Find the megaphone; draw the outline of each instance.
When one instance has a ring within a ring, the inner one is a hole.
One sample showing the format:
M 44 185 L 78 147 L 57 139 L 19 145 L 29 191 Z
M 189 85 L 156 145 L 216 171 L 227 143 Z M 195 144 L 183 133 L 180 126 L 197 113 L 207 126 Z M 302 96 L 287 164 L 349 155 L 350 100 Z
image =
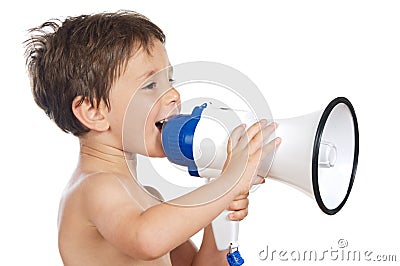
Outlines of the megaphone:
M 258 175 L 286 183 L 300 190 L 315 199 L 320 209 L 329 216 L 335 214 L 344 206 L 349 195 L 354 181 L 358 161 L 359 145 L 359 135 L 357 119 L 354 108 L 349 100 L 343 97 L 339 97 L 332 100 L 325 109 L 306 115 L 287 119 L 275 120 L 279 125 L 274 134 L 282 138 L 282 142 L 273 157 L 268 158 L 261 162 Z M 210 178 L 214 178 L 220 175 L 227 156 L 227 144 L 231 131 L 241 123 L 252 124 L 257 120 L 247 111 L 237 110 L 222 106 L 216 106 L 210 101 L 194 108 L 191 114 L 181 114 L 173 117 L 164 123 L 162 131 L 162 144 L 166 156 L 172 163 L 187 167 L 189 175 Z M 231 265 L 241 265 L 243 260 L 238 252 L 238 239 L 239 223 L 228 220 L 226 210 L 213 221 L 212 226 L 218 250 L 229 250 L 228 259 Z

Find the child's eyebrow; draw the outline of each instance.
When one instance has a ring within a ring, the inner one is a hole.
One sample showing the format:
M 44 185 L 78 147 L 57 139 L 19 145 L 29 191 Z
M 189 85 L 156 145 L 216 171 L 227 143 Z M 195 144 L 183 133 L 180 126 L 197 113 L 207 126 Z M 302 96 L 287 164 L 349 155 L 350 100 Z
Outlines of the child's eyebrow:
M 173 71 L 173 66 L 169 65 L 164 69 L 159 71 L 153 70 L 151 70 L 142 74 L 143 75 L 140 75 L 138 79 L 141 80 L 145 80 L 152 76 L 153 75 L 160 72 L 166 70 L 167 68 L 168 73 L 168 77 L 172 77 L 173 75 L 174 69 Z
M 140 75 L 138 79 L 140 80 L 144 80 L 148 79 L 148 78 L 156 73 L 154 70 L 152 70 L 147 72 L 146 72 L 141 75 Z

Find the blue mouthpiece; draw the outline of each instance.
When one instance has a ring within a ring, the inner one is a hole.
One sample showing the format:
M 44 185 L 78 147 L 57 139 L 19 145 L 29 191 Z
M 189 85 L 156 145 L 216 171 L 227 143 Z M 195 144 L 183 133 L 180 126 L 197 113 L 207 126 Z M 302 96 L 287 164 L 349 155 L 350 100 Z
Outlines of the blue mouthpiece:
M 190 115 L 186 115 L 180 114 L 169 119 L 164 125 L 162 131 L 162 144 L 165 154 L 169 161 L 176 164 L 188 167 L 189 174 L 193 176 L 199 176 L 198 170 L 193 157 L 193 139 L 196 127 L 201 117 L 203 111 L 207 106 L 206 102 L 200 106 L 195 107 Z

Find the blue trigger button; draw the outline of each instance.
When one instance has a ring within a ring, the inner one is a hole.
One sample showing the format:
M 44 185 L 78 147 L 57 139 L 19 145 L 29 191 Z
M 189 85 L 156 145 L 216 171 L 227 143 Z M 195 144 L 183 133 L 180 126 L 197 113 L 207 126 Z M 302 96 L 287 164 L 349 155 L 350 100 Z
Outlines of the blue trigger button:
M 239 266 L 243 264 L 244 263 L 244 259 L 241 256 L 239 251 L 237 250 L 232 253 L 228 253 L 226 257 L 227 257 L 227 260 L 230 266 Z

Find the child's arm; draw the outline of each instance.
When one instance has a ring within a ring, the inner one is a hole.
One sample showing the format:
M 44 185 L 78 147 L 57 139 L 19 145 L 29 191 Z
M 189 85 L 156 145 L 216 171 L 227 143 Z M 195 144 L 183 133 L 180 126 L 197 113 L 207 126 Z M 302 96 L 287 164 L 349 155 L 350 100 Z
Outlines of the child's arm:
M 150 260 L 155 259 L 167 253 L 184 242 L 211 222 L 238 195 L 247 193 L 254 177 L 261 157 L 267 156 L 274 148 L 275 144 L 271 141 L 268 145 L 261 146 L 273 130 L 274 126 L 266 126 L 266 123 L 262 125 L 262 131 L 257 123 L 247 130 L 248 140 L 243 132 L 245 128 L 235 130 L 232 136 L 236 143 L 230 155 L 230 162 L 227 168 L 220 178 L 192 192 L 177 199 L 174 203 L 186 202 L 187 197 L 195 198 L 203 198 L 205 194 L 214 193 L 216 197 L 222 191 L 227 191 L 240 174 L 241 177 L 235 187 L 218 199 L 207 204 L 191 207 L 183 207 L 174 204 L 164 203 L 154 206 L 144 211 L 142 207 L 127 192 L 124 185 L 117 177 L 104 174 L 99 174 L 92 178 L 89 184 L 84 186 L 85 204 L 90 219 L 102 236 L 112 245 L 132 257 L 143 260 Z
M 224 266 L 228 265 L 226 257 L 228 251 L 219 251 L 216 246 L 211 224 L 204 228 L 203 239 L 201 246 L 198 252 L 194 258 L 192 264 L 188 264 L 195 266 L 207 265 Z
M 204 228 L 203 240 L 200 249 L 194 258 L 192 264 L 186 264 L 189 265 L 198 266 L 207 265 L 224 266 L 228 265 L 226 255 L 227 257 L 228 250 L 219 251 L 215 243 L 215 240 L 211 224 Z M 235 198 L 235 200 L 230 203 L 227 209 L 233 211 L 229 217 L 229 219 L 234 220 L 242 220 L 247 216 L 248 212 L 248 203 L 249 205 L 248 196 L 248 192 L 247 194 L 241 195 Z M 184 266 L 183 265 L 176 265 L 178 266 Z
M 211 224 L 204 228 L 203 236 L 203 240 L 199 251 L 190 239 L 170 252 L 170 256 L 173 266 L 202 265 L 227 265 L 226 255 L 228 251 L 219 251 L 216 246 Z M 234 201 L 229 204 L 228 210 L 232 211 L 233 216 L 229 216 L 231 220 L 242 220 L 248 215 L 248 194 L 244 195 L 240 195 L 234 199 Z M 264 180 L 263 178 L 260 182 L 261 184 Z

